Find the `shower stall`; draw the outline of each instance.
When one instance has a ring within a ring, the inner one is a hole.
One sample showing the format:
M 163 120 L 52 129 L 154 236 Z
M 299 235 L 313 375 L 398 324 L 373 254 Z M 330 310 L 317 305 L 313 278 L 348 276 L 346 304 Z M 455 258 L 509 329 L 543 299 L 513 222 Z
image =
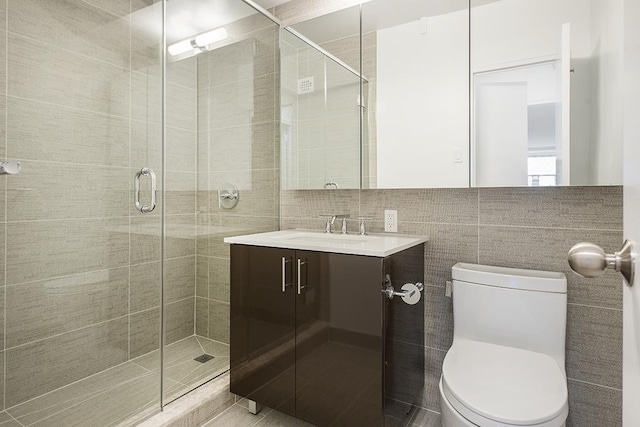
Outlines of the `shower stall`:
M 0 235 L 0 422 L 8 425 L 131 425 L 205 382 L 229 370 L 229 247 L 223 244 L 224 237 L 279 229 L 279 25 L 241 0 L 1 0 L 0 13 L 0 160 L 20 161 L 19 173 L 1 175 Z

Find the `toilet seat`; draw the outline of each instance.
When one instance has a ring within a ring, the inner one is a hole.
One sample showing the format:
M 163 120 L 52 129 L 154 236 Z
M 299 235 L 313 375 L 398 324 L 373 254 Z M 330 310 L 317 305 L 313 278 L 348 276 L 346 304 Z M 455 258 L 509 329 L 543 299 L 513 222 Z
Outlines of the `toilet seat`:
M 442 377 L 442 390 L 447 400 L 456 411 L 473 423 L 481 427 L 510 426 L 533 426 L 548 427 L 564 425 L 568 412 L 568 395 L 565 375 L 554 359 L 544 354 L 498 345 L 467 340 L 456 340 L 444 359 Z

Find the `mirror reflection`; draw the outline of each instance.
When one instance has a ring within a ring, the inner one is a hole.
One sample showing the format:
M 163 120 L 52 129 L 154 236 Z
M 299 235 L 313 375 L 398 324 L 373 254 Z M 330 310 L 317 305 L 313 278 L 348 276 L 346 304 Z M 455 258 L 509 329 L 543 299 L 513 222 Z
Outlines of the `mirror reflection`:
M 363 188 L 407 188 L 586 185 L 617 185 L 621 183 L 622 142 L 621 103 L 622 59 L 622 8 L 620 0 L 372 0 L 362 4 L 362 58 L 354 56 L 360 37 L 356 7 L 296 24 L 295 29 L 358 72 L 362 60 L 362 143 L 358 162 L 349 154 L 344 129 L 348 120 L 351 127 L 359 117 L 358 102 L 350 95 L 343 97 L 352 109 L 337 126 L 325 99 L 322 115 L 326 127 L 313 129 L 312 134 L 324 141 L 324 155 L 313 156 L 315 172 L 303 160 L 293 169 L 288 162 L 309 147 L 317 150 L 320 145 L 291 144 L 289 156 L 283 156 L 283 168 L 303 179 L 285 188 L 323 188 L 333 177 L 327 162 L 338 165 L 343 175 L 359 169 Z M 299 126 L 290 132 L 306 133 Z M 344 188 L 355 188 L 346 180 Z
M 472 159 L 471 184 L 477 186 L 611 185 L 621 183 L 622 136 L 620 83 L 622 79 L 622 2 L 607 0 L 502 0 L 489 3 L 471 0 L 471 19 L 472 125 L 471 151 Z
M 353 7 L 334 14 L 325 15 L 292 28 L 282 29 L 280 39 L 281 61 L 281 184 L 283 189 L 360 189 L 360 160 L 361 156 L 360 109 L 358 102 L 360 95 L 360 74 L 357 70 L 360 58 L 359 41 L 359 7 Z M 334 32 L 331 39 L 321 38 L 324 22 L 342 21 L 347 34 L 345 38 L 341 32 Z

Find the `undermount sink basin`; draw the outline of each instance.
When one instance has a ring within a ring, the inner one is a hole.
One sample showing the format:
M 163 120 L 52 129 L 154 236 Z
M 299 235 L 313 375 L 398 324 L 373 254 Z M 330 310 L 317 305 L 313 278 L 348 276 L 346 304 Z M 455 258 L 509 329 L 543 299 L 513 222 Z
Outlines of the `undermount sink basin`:
M 377 234 L 363 235 L 334 233 L 330 234 L 318 231 L 302 230 L 284 230 L 273 232 L 263 233 L 224 238 L 225 243 L 304 250 L 385 257 L 425 242 L 427 238 L 423 236 L 413 236 L 393 234 Z

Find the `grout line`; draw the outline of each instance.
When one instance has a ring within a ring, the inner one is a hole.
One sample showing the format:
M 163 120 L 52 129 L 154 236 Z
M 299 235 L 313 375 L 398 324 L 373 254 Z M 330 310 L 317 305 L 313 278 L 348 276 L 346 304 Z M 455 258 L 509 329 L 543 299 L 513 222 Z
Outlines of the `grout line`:
M 9 410 L 25 404 L 36 400 L 43 397 L 54 393 L 62 389 L 64 389 L 88 379 L 89 379 L 105 372 L 131 363 L 130 361 L 126 361 L 108 368 L 77 380 L 65 385 L 50 391 L 29 399 L 25 401 L 15 405 L 7 409 Z
M 88 325 L 82 326 L 82 327 L 59 333 L 49 336 L 32 341 L 14 346 L 6 348 L 5 351 L 13 350 L 44 341 L 50 339 L 59 337 L 68 334 L 80 331 L 97 326 L 99 326 L 110 322 L 114 322 L 128 317 L 128 313 L 124 315 L 120 316 L 110 319 Z
M 91 3 L 86 0 L 79 0 L 91 7 L 95 7 L 95 8 L 114 16 L 115 17 L 119 19 L 125 18 L 128 15 L 119 15 L 114 12 L 108 10 L 103 8 L 100 6 L 93 3 Z
M 593 305 L 583 304 L 568 302 L 567 305 L 570 305 L 580 307 L 586 307 L 591 308 L 608 310 L 612 311 L 623 312 L 623 309 L 614 308 L 610 307 L 599 306 Z
M 5 411 L 5 413 L 11 417 L 11 419 L 12 419 L 19 424 L 19 426 L 25 427 L 26 426 L 22 423 L 11 414 L 10 413 Z
M 622 392 L 624 390 L 617 388 L 603 385 L 585 381 L 583 381 L 571 378 L 568 377 L 567 380 L 575 382 L 599 387 L 608 389 L 610 390 Z
M 123 71 L 130 71 L 126 67 L 107 61 L 96 58 L 58 45 L 42 41 L 40 39 L 23 34 L 10 31 L 7 30 L 7 33 L 16 37 L 25 39 L 39 44 L 49 48 L 50 53 L 53 49 L 69 53 L 75 56 L 84 58 L 92 61 L 96 63 L 104 65 L 108 65 Z M 125 20 L 129 18 L 124 17 Z M 114 53 L 118 53 L 117 51 Z

